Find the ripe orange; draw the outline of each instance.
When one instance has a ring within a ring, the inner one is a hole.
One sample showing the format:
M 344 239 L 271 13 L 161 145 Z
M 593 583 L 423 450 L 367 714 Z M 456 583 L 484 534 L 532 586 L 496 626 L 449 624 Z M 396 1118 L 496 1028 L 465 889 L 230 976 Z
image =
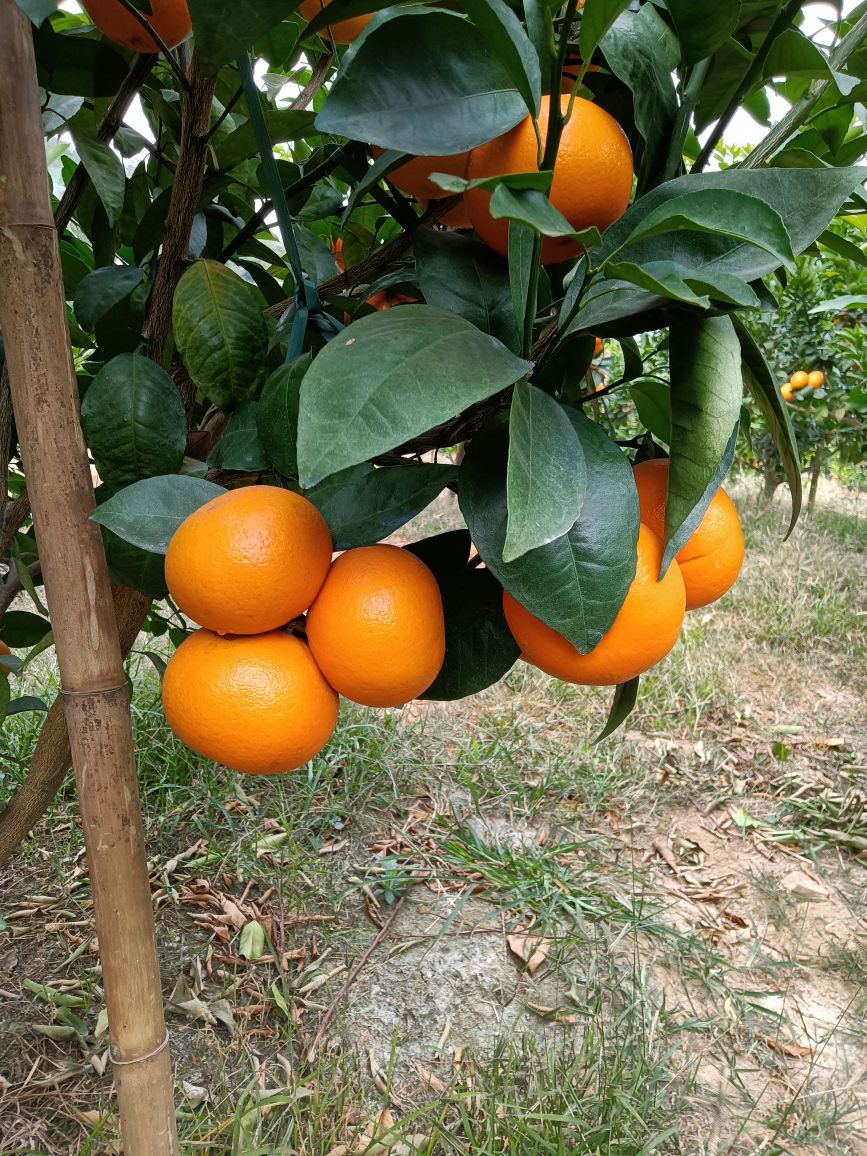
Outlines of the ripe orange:
M 387 289 L 376 292 L 366 299 L 366 304 L 378 311 L 387 310 L 404 303 L 418 303 L 418 299 Z
M 278 774 L 297 768 L 312 759 L 330 738 L 338 717 L 338 698 L 317 667 L 304 641 L 278 630 L 252 636 L 223 637 L 201 629 L 183 641 L 167 665 L 162 688 L 164 712 L 171 729 L 191 750 L 247 774 Z
M 822 371 L 814 370 L 808 374 L 808 384 L 811 388 L 816 389 L 821 388 L 824 383 L 824 375 Z
M 790 382 L 793 390 L 799 390 L 805 387 L 809 384 L 809 376 L 804 370 L 799 370 L 791 375 Z
M 517 602 L 508 592 L 504 592 L 503 607 L 509 628 L 521 648 L 524 659 L 549 674 L 564 681 L 585 685 L 614 685 L 633 679 L 660 661 L 675 645 L 684 617 L 686 600 L 683 580 L 678 565 L 673 563 L 660 583 L 658 577 L 662 554 L 662 542 L 651 530 L 641 524 L 637 544 L 637 570 L 624 601 L 610 629 L 592 651 L 583 655 L 565 638 L 543 623 Z
M 106 37 L 136 53 L 154 53 L 159 51 L 158 44 L 141 23 L 116 0 L 81 0 L 82 5 L 90 18 Z M 189 12 L 185 0 L 150 0 L 151 13 L 141 12 L 168 48 L 172 48 L 188 37 L 192 30 Z
M 781 388 L 781 394 L 785 401 L 791 402 L 793 395 L 792 386 L 790 382 L 785 382 Z
M 342 20 L 319 31 L 318 35 L 324 39 L 332 38 L 337 44 L 348 44 L 353 42 L 361 33 L 367 24 L 373 17 L 374 12 Z M 304 18 L 309 22 L 322 8 L 327 7 L 330 0 L 303 0 L 299 9 Z
M 604 344 L 601 338 L 597 337 L 595 338 L 594 353 L 594 357 L 600 357 L 604 352 Z
M 425 210 L 430 202 L 445 198 L 451 195 L 430 180 L 429 175 L 433 172 L 443 173 L 464 177 L 469 153 L 465 152 L 448 156 L 427 157 L 423 156 L 414 157 L 390 172 L 386 179 L 418 200 Z M 457 228 L 469 228 L 471 223 L 463 200 L 441 219 L 439 223 Z M 371 150 L 376 158 L 384 151 L 374 145 Z
M 307 635 L 311 652 L 329 683 L 345 697 L 368 706 L 397 706 L 416 697 L 432 684 L 443 663 L 445 647 L 444 620 L 440 590 L 433 575 L 424 563 L 412 554 L 393 545 L 377 545 L 352 549 L 335 559 L 325 583 L 307 615 Z
M 307 609 L 316 596 L 328 572 L 332 550 L 331 536 L 323 517 L 307 499 L 278 487 L 256 485 L 228 492 L 208 502 L 186 518 L 170 540 L 165 562 L 167 588 L 182 611 L 196 623 L 220 634 L 258 634 L 283 625 Z
M 11 649 L 0 639 L 0 655 L 11 654 Z M 4 676 L 8 678 L 9 672 L 6 666 L 0 665 L 0 671 Z
M 697 528 L 676 556 L 685 584 L 687 609 L 694 609 L 716 601 L 732 586 L 740 571 L 744 556 L 744 542 L 738 513 L 728 494 L 720 486 Z M 669 466 L 666 459 L 656 459 L 637 464 L 633 469 L 639 497 L 641 521 L 664 539 L 665 511 Z
M 564 127 L 549 197 L 552 203 L 577 231 L 593 226 L 604 230 L 624 213 L 629 203 L 633 179 L 632 152 L 626 136 L 617 121 L 598 105 L 582 98 L 576 98 L 569 122 Z M 538 170 L 537 142 L 532 120 L 529 116 L 512 130 L 472 151 L 467 166 L 467 178 L 476 179 L 511 173 L 529 172 Z M 482 189 L 468 189 L 464 198 L 473 228 L 492 249 L 504 256 L 508 254 L 508 220 L 492 218 L 489 212 L 490 193 Z M 580 252 L 580 246 L 570 238 L 545 238 L 542 247 L 542 264 L 567 260 Z M 538 121 L 543 142 L 547 131 L 550 97 L 543 96 Z M 560 105 L 565 113 L 569 98 L 563 94 Z

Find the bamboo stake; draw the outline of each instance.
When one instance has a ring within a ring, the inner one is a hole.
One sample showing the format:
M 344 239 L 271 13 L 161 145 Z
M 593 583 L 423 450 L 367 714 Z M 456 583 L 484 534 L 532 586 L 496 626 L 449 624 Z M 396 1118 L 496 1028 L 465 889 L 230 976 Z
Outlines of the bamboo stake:
M 30 22 L 12 0 L 0 0 L 0 323 L 4 336 L 16 422 L 28 480 L 47 596 L 50 604 L 69 736 L 78 787 L 105 987 L 125 1156 L 174 1156 L 178 1153 L 172 1083 L 138 793 L 128 696 L 104 555 L 98 527 L 88 519 L 94 502 L 85 448 L 78 420 L 78 398 L 70 347 L 56 230 L 52 218 Z

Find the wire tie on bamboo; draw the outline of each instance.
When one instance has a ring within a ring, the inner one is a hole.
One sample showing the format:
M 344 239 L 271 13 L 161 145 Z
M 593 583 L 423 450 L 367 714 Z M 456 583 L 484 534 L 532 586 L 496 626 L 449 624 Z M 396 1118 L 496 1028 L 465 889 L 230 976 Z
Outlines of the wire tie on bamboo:
M 98 688 L 90 690 L 84 690 L 78 691 L 72 690 L 68 690 L 61 688 L 60 693 L 62 696 L 73 697 L 79 697 L 94 696 L 104 694 L 109 694 L 122 689 L 129 689 L 129 683 L 125 681 L 122 683 L 106 688 Z
M 161 1053 L 169 1045 L 169 1033 L 167 1028 L 165 1036 L 161 1043 L 155 1048 L 146 1054 L 130 1059 L 123 1060 L 115 1058 L 113 1053 L 114 1049 L 114 1045 L 110 1045 L 109 1052 L 110 1063 L 114 1066 L 127 1066 L 137 1064 L 153 1058 Z

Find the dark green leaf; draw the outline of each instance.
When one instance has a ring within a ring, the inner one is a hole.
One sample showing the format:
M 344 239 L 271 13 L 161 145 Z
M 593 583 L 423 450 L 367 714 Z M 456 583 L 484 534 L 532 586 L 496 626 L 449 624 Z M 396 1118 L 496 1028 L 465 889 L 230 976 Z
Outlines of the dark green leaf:
M 103 205 L 111 226 L 116 225 L 123 209 L 126 177 L 122 162 L 109 146 L 97 136 L 81 117 L 76 117 L 69 126 L 75 147 Z
M 608 30 L 629 5 L 629 0 L 587 0 L 582 13 L 579 44 L 582 60 L 589 63 L 597 47 Z
M 298 459 L 302 486 L 311 486 L 332 473 L 392 449 L 510 385 L 530 370 L 531 364 L 513 355 L 505 346 L 455 314 L 433 306 L 407 305 L 367 316 L 349 326 L 320 352 L 302 381 L 298 442 Z
M 789 414 L 773 375 L 757 343 L 741 321 L 735 316 L 734 327 L 740 344 L 742 359 L 742 371 L 744 383 L 764 416 L 769 432 L 779 455 L 791 494 L 792 512 L 787 536 L 792 532 L 800 514 L 802 499 L 802 483 L 797 445 Z
M 202 479 L 184 475 L 175 474 L 142 480 L 122 489 L 91 514 L 91 520 L 107 527 L 124 540 L 149 551 L 164 554 L 172 535 L 184 519 L 205 503 L 226 492 L 224 488 Z
M 103 543 L 110 574 L 113 581 L 136 590 L 152 598 L 161 599 L 166 597 L 168 590 L 165 578 L 163 553 L 143 549 L 126 541 L 103 526 L 101 526 Z
M 345 136 L 416 155 L 449 155 L 465 151 L 506 132 L 527 115 L 526 105 L 500 60 L 489 50 L 482 32 L 456 13 L 421 8 L 392 10 L 382 14 L 374 25 L 368 27 L 344 59 L 316 122 L 321 132 Z
M 511 301 L 517 332 L 522 343 L 527 308 L 530 279 L 532 271 L 535 241 L 535 235 L 532 229 L 513 220 L 508 225 L 508 265 Z
M 272 144 L 301 139 L 314 133 L 314 116 L 312 112 L 287 109 L 263 109 L 263 114 Z M 249 120 L 232 132 L 215 140 L 213 146 L 218 168 L 225 171 L 233 168 L 249 158 L 257 155 L 258 151 L 253 124 Z
M 458 232 L 421 228 L 415 233 L 414 244 L 418 282 L 427 303 L 455 312 L 484 332 L 489 333 L 515 352 L 520 350 L 520 337 L 514 316 L 507 268 L 503 261 L 485 245 Z
M 0 673 L 0 725 L 1 727 L 7 716 L 11 695 L 8 678 Z
M 113 97 L 127 75 L 128 65 L 115 46 L 105 39 L 91 39 L 80 36 L 64 35 L 55 31 L 50 22 L 45 21 L 35 33 L 34 38 L 39 84 L 53 94 L 96 98 Z
M 577 432 L 565 410 L 555 399 L 525 381 L 520 381 L 515 388 L 510 409 L 507 491 L 508 521 L 502 560 L 507 563 L 566 534 L 580 516 L 587 485 L 587 468 Z
M 188 0 L 197 54 L 205 70 L 213 74 L 281 22 L 291 9 L 285 0 L 247 0 L 242 5 L 230 0 Z
M 473 540 L 488 569 L 521 604 L 584 653 L 594 648 L 611 627 L 635 573 L 639 513 L 637 494 L 628 459 L 599 426 L 576 411 L 566 410 L 579 436 L 592 484 L 588 486 L 581 517 L 566 535 L 507 564 L 501 559 L 507 530 L 506 474 L 508 447 L 508 422 L 504 416 L 495 420 L 470 442 L 459 475 L 459 502 Z
M 797 29 L 791 28 L 782 32 L 774 41 L 766 58 L 763 69 L 763 78 L 767 80 L 777 77 L 799 76 L 809 79 L 832 79 L 832 73 L 825 55 L 804 33 Z
M 258 434 L 269 463 L 280 473 L 289 478 L 297 478 L 298 471 L 296 446 L 301 383 L 312 362 L 309 353 L 283 365 L 269 376 L 263 389 L 258 408 Z
M 556 48 L 552 15 L 550 7 L 546 0 L 524 0 L 524 14 L 529 37 L 536 50 L 541 72 L 543 92 L 550 92 L 554 86 L 554 73 L 556 65 Z
M 445 576 L 455 577 L 467 567 L 472 544 L 468 530 L 464 528 L 440 533 L 411 544 L 404 548 L 413 553 L 429 567 L 439 579 Z
M 717 0 L 711 5 L 697 4 L 692 0 L 666 0 L 681 46 L 684 64 L 694 64 L 713 55 L 728 39 L 738 26 L 740 15 L 740 0 Z
M 704 309 L 710 308 L 709 297 L 697 294 L 682 278 L 682 267 L 673 262 L 651 262 L 643 266 L 627 261 L 609 261 L 606 265 L 606 272 L 609 277 L 636 285 L 658 296 L 665 297 Z
M 489 210 L 492 217 L 514 220 L 526 225 L 545 236 L 575 238 L 588 247 L 601 245 L 601 235 L 594 226 L 580 232 L 574 230 L 567 220 L 553 205 L 545 194 L 535 189 L 514 189 L 500 182 L 490 197 Z
M 18 611 L 10 610 L 0 620 L 0 637 L 5 644 L 14 649 L 29 648 L 41 640 L 51 629 L 51 624 L 47 619 L 28 611 Z
M 173 305 L 173 323 L 176 342 L 192 379 L 211 401 L 221 409 L 229 409 L 241 401 L 254 397 L 264 377 L 268 340 L 268 329 L 254 289 L 236 274 L 217 262 L 201 260 L 195 263 L 184 273 L 175 293 Z
M 635 677 L 627 682 L 616 686 L 608 718 L 604 727 L 593 743 L 598 743 L 612 734 L 622 725 L 629 716 L 634 708 L 637 699 L 640 677 Z
M 847 237 L 838 234 L 829 229 L 823 231 L 818 238 L 818 243 L 835 252 L 839 255 L 861 266 L 867 266 L 867 252 L 860 246 L 856 244 Z
M 731 319 L 727 317 L 705 318 L 684 317 L 673 320 L 670 333 L 671 427 L 671 450 L 666 507 L 665 546 L 661 567 L 661 575 L 698 525 L 731 463 L 739 420 L 743 390 L 740 347 Z
M 302 268 L 315 285 L 334 277 L 339 272 L 339 268 L 329 247 L 318 235 L 305 227 L 295 224 L 294 229 L 296 241 L 300 252 Z
M 127 299 L 130 295 L 143 281 L 145 274 L 143 269 L 136 266 L 111 265 L 96 270 L 83 277 L 76 288 L 73 305 L 77 321 L 83 330 L 92 333 L 98 321 L 114 306 Z
M 630 387 L 630 393 L 642 423 L 663 445 L 668 446 L 671 440 L 671 398 L 668 384 L 652 378 L 643 378 L 633 382 Z
M 260 440 L 258 429 L 258 403 L 254 401 L 245 401 L 240 403 L 230 416 L 224 432 L 209 459 L 208 464 L 211 468 L 251 472 L 267 468 L 269 460 Z
M 490 47 L 500 59 L 514 86 L 521 93 L 530 114 L 534 116 L 538 113 L 541 94 L 541 78 L 539 58 L 519 19 L 504 0 L 461 0 L 462 5 Z
M 122 354 L 110 361 L 100 370 L 88 389 L 81 410 L 82 425 L 98 471 L 105 481 L 124 484 L 145 477 L 176 472 L 183 462 L 187 430 L 185 410 L 176 386 L 165 370 L 149 359 L 135 354 Z
M 48 712 L 48 706 L 41 698 L 33 696 L 22 696 L 9 701 L 6 713 L 7 717 L 20 713 L 35 711 L 38 712 Z
M 381 541 L 423 510 L 456 476 L 458 470 L 454 466 L 424 464 L 378 468 L 362 463 L 328 477 L 304 494 L 321 512 L 331 531 L 335 550 L 344 550 Z

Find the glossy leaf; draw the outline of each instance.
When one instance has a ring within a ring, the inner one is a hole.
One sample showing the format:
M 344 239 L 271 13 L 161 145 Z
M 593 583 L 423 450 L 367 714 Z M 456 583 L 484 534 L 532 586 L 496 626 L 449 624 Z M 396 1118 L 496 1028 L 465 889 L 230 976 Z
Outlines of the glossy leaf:
M 77 117 L 69 126 L 75 147 L 101 201 L 111 226 L 116 225 L 123 210 L 126 178 L 121 160 L 107 144 L 94 134 L 85 122 Z
M 246 0 L 242 5 L 232 0 L 188 0 L 197 54 L 205 71 L 214 74 L 283 20 L 291 9 L 285 0 Z
M 670 335 L 671 425 L 670 458 L 665 529 L 665 548 L 661 565 L 661 575 L 698 525 L 732 461 L 739 420 L 743 389 L 740 347 L 731 319 L 726 317 L 700 319 L 683 317 L 672 322 Z
M 45 21 L 35 32 L 34 39 L 39 84 L 52 94 L 94 98 L 114 97 L 128 71 L 127 63 L 116 47 L 104 38 L 94 39 L 64 35 L 57 32 L 49 21 Z
M 508 524 L 502 559 L 507 563 L 566 534 L 580 516 L 588 479 L 584 454 L 575 428 L 565 410 L 555 399 L 523 380 L 515 387 L 510 410 L 507 485 Z
M 671 440 L 671 396 L 668 384 L 652 378 L 644 378 L 634 381 L 630 386 L 630 394 L 642 423 L 663 445 L 668 446 Z
M 597 47 L 606 33 L 620 15 L 629 5 L 630 0 L 587 0 L 583 8 L 579 42 L 582 60 L 589 63 Z
M 491 334 L 514 352 L 520 350 L 520 336 L 514 317 L 508 271 L 502 260 L 485 245 L 458 232 L 420 228 L 415 235 L 414 244 L 418 282 L 427 303 L 455 312 L 484 332 Z
M 164 599 L 168 593 L 168 588 L 165 580 L 164 553 L 146 550 L 127 541 L 102 526 L 101 529 L 106 559 L 112 581 L 136 590 L 154 599 Z
M 84 331 L 92 332 L 99 321 L 108 311 L 128 298 L 144 279 L 145 273 L 139 266 L 111 265 L 97 269 L 83 277 L 76 288 L 73 305 L 77 321 Z
M 516 88 L 524 99 L 528 112 L 534 116 L 538 113 L 541 95 L 541 75 L 539 57 L 519 19 L 504 0 L 461 0 L 462 5 L 492 50 L 496 53 Z
M 47 712 L 49 708 L 43 699 L 35 696 L 21 696 L 14 699 L 10 699 L 6 713 L 7 717 L 20 713 L 35 712 Z
M 424 156 L 449 155 L 468 150 L 506 132 L 527 115 L 526 105 L 501 61 L 488 49 L 483 33 L 454 12 L 422 8 L 387 11 L 366 28 L 344 60 L 315 123 L 320 131 L 362 140 L 386 148 Z
M 335 550 L 344 550 L 381 541 L 418 514 L 457 476 L 456 466 L 425 464 L 375 468 L 368 463 L 362 463 L 328 477 L 304 494 L 321 512 L 331 530 Z
M 506 417 L 497 418 L 469 443 L 459 477 L 459 502 L 473 540 L 488 569 L 520 603 L 583 652 L 591 650 L 610 628 L 635 574 L 638 527 L 638 500 L 629 460 L 598 425 L 576 410 L 566 410 L 577 432 L 585 456 L 588 478 L 592 477 L 578 521 L 566 535 L 507 564 L 502 561 L 507 529 L 506 475 L 508 448 L 508 425 Z
M 269 464 L 286 477 L 297 478 L 297 452 L 296 448 L 300 392 L 302 379 L 311 365 L 311 354 L 304 354 L 274 371 L 267 379 L 259 401 L 257 418 L 259 439 L 264 449 Z
M 578 232 L 574 230 L 567 220 L 553 205 L 545 194 L 535 189 L 514 189 L 503 183 L 499 183 L 491 196 L 489 206 L 490 215 L 495 218 L 506 218 L 517 221 L 545 236 L 554 237 L 569 237 L 577 239 L 587 246 L 595 246 L 601 244 L 601 236 L 595 226 Z
M 230 170 L 249 158 L 257 156 L 257 146 L 253 124 L 249 120 L 232 132 L 215 140 L 213 146 L 219 170 Z M 286 109 L 263 109 L 263 114 L 272 144 L 301 139 L 314 133 L 314 117 L 311 112 Z
M 710 304 L 708 296 L 699 294 L 686 283 L 681 274 L 682 267 L 673 262 L 652 262 L 642 266 L 628 261 L 609 261 L 606 266 L 608 277 L 633 284 L 658 296 L 671 299 L 703 309 L 708 309 Z
M 93 521 L 105 526 L 124 540 L 145 550 L 164 554 L 172 535 L 184 519 L 205 503 L 226 492 L 224 488 L 206 480 L 185 475 L 175 474 L 141 480 L 123 488 L 94 511 L 90 516 Z
M 530 280 L 532 273 L 535 239 L 534 230 L 514 220 L 509 222 L 508 233 L 508 268 L 513 314 L 517 331 L 521 341 L 524 330 Z
M 268 456 L 261 442 L 258 431 L 258 403 L 254 401 L 244 401 L 230 414 L 225 430 L 210 457 L 208 463 L 210 467 L 222 470 L 251 472 L 266 469 L 269 463 Z
M 740 15 L 740 0 L 716 0 L 712 6 L 697 4 L 692 0 L 665 0 L 680 42 L 684 64 L 694 64 L 711 56 L 727 41 L 737 27 Z
M 236 274 L 215 261 L 201 260 L 193 264 L 184 274 L 175 293 L 173 305 L 173 323 L 176 342 L 192 379 L 208 398 L 221 409 L 228 409 L 255 396 L 264 376 L 268 339 L 268 329 L 254 289 Z
M 51 623 L 45 618 L 28 611 L 10 610 L 0 620 L 0 637 L 11 649 L 28 648 L 39 642 L 51 629 Z
M 515 356 L 505 346 L 455 314 L 433 306 L 408 305 L 364 317 L 348 327 L 319 353 L 302 381 L 298 441 L 300 482 L 307 488 L 332 473 L 392 449 L 512 384 L 531 369 L 531 364 Z
M 97 469 L 103 480 L 121 484 L 178 470 L 183 462 L 187 430 L 185 410 L 175 384 L 165 371 L 150 359 L 134 354 L 123 354 L 109 361 L 99 372 L 89 387 L 81 409 L 82 426 Z
M 623 724 L 632 712 L 636 704 L 640 678 L 636 677 L 625 683 L 618 685 L 615 690 L 607 721 L 603 729 L 593 742 L 598 743 L 611 735 Z

